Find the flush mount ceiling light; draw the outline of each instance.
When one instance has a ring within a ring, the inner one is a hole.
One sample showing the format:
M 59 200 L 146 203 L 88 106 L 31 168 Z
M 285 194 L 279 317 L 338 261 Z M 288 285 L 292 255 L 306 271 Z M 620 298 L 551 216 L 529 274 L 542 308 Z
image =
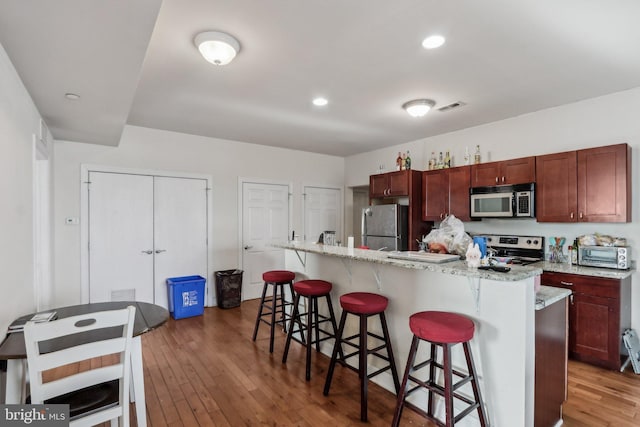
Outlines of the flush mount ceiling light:
M 66 99 L 75 101 L 80 99 L 80 97 L 78 94 L 72 93 L 65 93 L 65 95 L 64 95 Z
M 225 65 L 231 62 L 239 51 L 240 49 L 240 44 L 235 38 L 225 33 L 214 31 L 209 31 L 207 32 L 199 33 L 194 39 L 194 43 L 204 58 L 209 62 L 215 65 Z
M 414 117 L 422 117 L 426 115 L 429 111 L 435 104 L 435 101 L 428 99 L 417 99 L 415 100 L 409 101 L 403 104 L 402 108 L 406 110 L 408 114 Z
M 428 37 L 423 40 L 422 45 L 425 49 L 433 49 L 437 48 L 441 46 L 445 43 L 445 39 L 443 36 L 439 35 L 433 35 Z
M 328 100 L 326 98 L 320 97 L 316 97 L 318 98 L 314 98 L 312 102 L 315 106 L 325 106 L 328 104 Z

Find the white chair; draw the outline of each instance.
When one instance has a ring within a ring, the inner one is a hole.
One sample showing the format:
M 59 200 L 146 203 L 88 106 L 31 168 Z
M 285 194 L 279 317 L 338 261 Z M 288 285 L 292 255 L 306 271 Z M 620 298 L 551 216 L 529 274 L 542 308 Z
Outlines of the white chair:
M 130 355 L 135 311 L 135 307 L 130 306 L 125 309 L 90 313 L 42 323 L 27 322 L 24 331 L 32 404 L 53 403 L 70 403 L 70 426 L 91 426 L 111 420 L 111 425 L 129 426 L 129 389 L 131 360 Z M 95 368 L 43 383 L 43 372 L 54 368 L 114 354 L 115 364 Z M 104 397 L 114 388 L 115 392 L 113 398 Z M 76 406 L 77 397 L 81 398 L 82 402 Z

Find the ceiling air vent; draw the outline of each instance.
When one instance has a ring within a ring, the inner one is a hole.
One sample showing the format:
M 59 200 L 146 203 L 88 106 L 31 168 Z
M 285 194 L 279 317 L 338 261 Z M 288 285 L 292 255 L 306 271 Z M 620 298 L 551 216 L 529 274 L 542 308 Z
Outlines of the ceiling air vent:
M 446 112 L 451 110 L 456 109 L 465 105 L 467 104 L 461 101 L 456 101 L 458 102 L 455 102 L 439 108 L 437 110 L 441 112 Z

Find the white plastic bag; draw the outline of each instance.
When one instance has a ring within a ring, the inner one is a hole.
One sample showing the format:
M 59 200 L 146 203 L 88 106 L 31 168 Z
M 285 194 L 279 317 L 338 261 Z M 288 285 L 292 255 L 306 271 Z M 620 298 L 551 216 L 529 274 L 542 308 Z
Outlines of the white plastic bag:
M 472 240 L 470 236 L 465 232 L 463 223 L 453 215 L 450 215 L 442 221 L 439 229 L 434 229 L 422 239 L 432 250 L 432 242 L 437 249 L 441 245 L 445 247 L 447 252 L 464 256 Z

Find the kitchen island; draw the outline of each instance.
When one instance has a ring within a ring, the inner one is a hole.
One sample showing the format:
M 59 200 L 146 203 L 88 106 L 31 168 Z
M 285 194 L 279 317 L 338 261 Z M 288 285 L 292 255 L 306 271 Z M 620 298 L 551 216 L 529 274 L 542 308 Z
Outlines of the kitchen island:
M 479 374 L 482 391 L 491 425 L 496 426 L 534 426 L 536 337 L 536 309 L 542 310 L 559 301 L 564 302 L 570 292 L 544 288 L 536 295 L 535 289 L 543 269 L 533 266 L 514 266 L 506 273 L 468 268 L 463 260 L 438 264 L 389 258 L 389 252 L 374 251 L 296 242 L 273 244 L 285 250 L 286 269 L 296 272 L 297 279 L 321 279 L 333 282 L 332 298 L 339 311 L 338 297 L 344 293 L 359 291 L 380 293 L 390 299 L 386 313 L 397 365 L 401 371 L 404 369 L 412 336 L 408 323 L 409 316 L 417 311 L 438 310 L 455 312 L 469 316 L 476 323 L 476 332 L 471 344 Z M 372 379 L 390 391 L 394 391 L 391 376 L 385 373 Z M 454 348 L 453 360 L 455 367 L 465 367 L 462 348 Z M 412 403 L 425 408 L 426 394 L 414 393 Z M 461 425 L 477 425 L 477 420 L 471 416 L 463 419 Z M 320 349 L 327 355 L 331 353 L 333 342 L 328 342 Z M 355 322 L 347 324 L 348 334 L 355 333 L 357 326 Z M 559 334 L 566 334 L 566 321 L 557 325 Z M 471 396 L 470 386 L 466 385 L 460 389 L 462 393 Z M 420 352 L 425 357 L 428 346 L 420 347 Z M 435 407 L 442 411 L 442 404 Z

